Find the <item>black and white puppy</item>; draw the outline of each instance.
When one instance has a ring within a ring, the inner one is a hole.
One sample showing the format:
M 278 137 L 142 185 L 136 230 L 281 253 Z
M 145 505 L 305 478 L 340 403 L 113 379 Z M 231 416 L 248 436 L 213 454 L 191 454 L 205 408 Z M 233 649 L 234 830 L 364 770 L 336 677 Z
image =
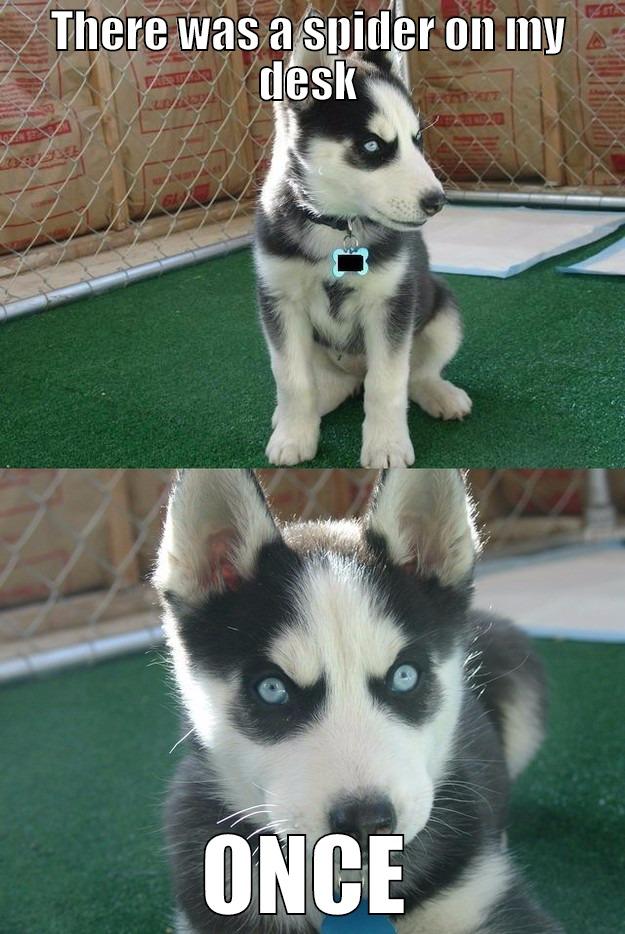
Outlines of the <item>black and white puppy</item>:
M 291 465 L 313 458 L 318 446 L 320 419 L 364 385 L 364 419 L 361 458 L 362 466 L 378 467 L 411 465 L 415 458 L 407 424 L 409 398 L 434 417 L 461 420 L 472 410 L 469 396 L 440 375 L 461 344 L 462 330 L 457 304 L 445 284 L 431 274 L 426 249 L 418 229 L 445 204 L 444 190 L 424 158 L 421 121 L 390 55 L 376 52 L 348 59 L 356 68 L 354 84 L 358 99 L 276 104 L 274 153 L 258 206 L 255 251 L 260 311 L 278 394 L 272 434 L 265 453 L 272 464 Z M 368 274 L 347 273 L 339 279 L 332 273 L 332 253 L 343 246 L 349 223 L 359 245 L 368 249 Z M 306 51 L 299 41 L 290 62 L 307 68 L 336 65 L 331 56 Z
M 322 919 L 309 896 L 306 916 L 259 916 L 255 895 L 247 912 L 232 918 L 212 915 L 204 902 L 203 855 L 208 839 L 228 831 L 256 841 L 260 833 L 306 835 L 308 854 L 319 838 L 337 830 L 365 841 L 380 827 L 404 835 L 403 880 L 393 894 L 405 898 L 405 914 L 393 920 L 400 934 L 554 934 L 560 930 L 530 899 L 507 851 L 505 835 L 510 784 L 536 752 L 544 733 L 545 688 L 541 667 L 525 636 L 508 622 L 471 610 L 471 577 L 477 545 L 470 504 L 457 471 L 394 469 L 382 476 L 364 519 L 278 525 L 253 474 L 244 471 L 198 470 L 181 474 L 171 498 L 156 572 L 178 689 L 192 729 L 192 751 L 181 764 L 170 793 L 167 822 L 180 934 L 319 931 Z

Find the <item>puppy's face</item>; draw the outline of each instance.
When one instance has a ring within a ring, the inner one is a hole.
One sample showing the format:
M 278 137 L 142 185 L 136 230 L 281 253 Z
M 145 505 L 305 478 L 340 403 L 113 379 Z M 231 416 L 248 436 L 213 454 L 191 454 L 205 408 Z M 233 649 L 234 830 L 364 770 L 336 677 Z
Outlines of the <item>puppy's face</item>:
M 451 472 L 394 471 L 382 484 L 366 522 L 295 525 L 278 531 L 253 480 L 242 472 L 199 471 L 183 477 L 172 500 L 157 578 L 166 596 L 168 627 L 179 685 L 197 735 L 209 749 L 221 792 L 234 814 L 223 829 L 243 818 L 279 834 L 306 833 L 309 847 L 328 832 L 350 833 L 365 842 L 369 833 L 397 831 L 409 842 L 425 825 L 452 746 L 463 695 L 464 623 L 473 550 L 470 526 L 461 480 Z M 447 544 L 432 532 L 432 515 L 424 516 L 421 530 L 409 530 L 405 520 L 426 496 L 441 510 L 454 501 L 455 519 L 440 517 L 440 528 L 454 537 Z M 213 500 L 210 520 L 191 518 L 189 510 Z M 187 551 L 204 542 L 199 559 Z
M 421 225 L 444 204 L 443 188 L 424 157 L 422 123 L 398 75 L 394 74 L 389 57 L 379 56 L 372 60 L 353 58 L 349 63 L 358 66 L 354 83 L 358 100 L 311 101 L 303 105 L 283 107 L 289 143 L 302 189 L 310 206 L 319 213 L 337 216 L 366 217 L 394 229 L 410 229 Z M 320 63 L 296 49 L 292 60 L 297 64 L 301 58 L 308 70 Z M 333 59 L 325 58 L 324 65 L 333 67 Z

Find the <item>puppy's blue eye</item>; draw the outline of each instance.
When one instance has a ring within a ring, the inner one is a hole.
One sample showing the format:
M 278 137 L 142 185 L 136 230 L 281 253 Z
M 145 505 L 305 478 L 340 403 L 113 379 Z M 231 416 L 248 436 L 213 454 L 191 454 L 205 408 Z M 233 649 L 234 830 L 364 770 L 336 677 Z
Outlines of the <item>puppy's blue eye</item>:
M 369 153 L 375 153 L 379 151 L 380 147 L 379 142 L 374 139 L 369 139 L 362 144 L 362 148 Z
M 408 663 L 405 663 L 398 666 L 392 671 L 390 679 L 390 689 L 395 693 L 405 693 L 414 689 L 419 681 L 419 672 L 414 666 Z
M 268 676 L 256 684 L 256 691 L 261 700 L 268 704 L 274 705 L 285 704 L 289 698 L 288 692 L 284 683 L 280 678 L 273 676 Z
M 413 140 L 415 144 L 417 147 L 421 147 L 423 143 L 423 139 L 422 132 L 420 131 L 414 135 Z

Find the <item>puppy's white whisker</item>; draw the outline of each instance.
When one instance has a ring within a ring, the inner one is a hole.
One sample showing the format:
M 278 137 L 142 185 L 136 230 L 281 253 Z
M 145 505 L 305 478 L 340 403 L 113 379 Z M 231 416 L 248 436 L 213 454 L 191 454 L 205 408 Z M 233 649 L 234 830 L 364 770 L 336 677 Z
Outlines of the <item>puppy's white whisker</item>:
M 175 743 L 169 751 L 170 756 L 174 752 L 176 748 L 184 742 L 194 731 L 193 726 L 188 732 Z
M 243 815 L 237 819 L 234 823 L 230 824 L 230 829 L 236 826 L 240 823 L 251 818 L 254 818 L 264 814 L 269 814 L 271 813 L 267 808 L 263 808 L 256 811 Z
M 428 129 L 434 126 L 438 123 L 439 119 L 439 115 L 437 114 L 430 122 L 420 127 L 420 132 L 423 132 Z
M 215 824 L 221 824 L 236 816 L 248 813 L 252 811 L 261 810 L 267 810 L 275 805 L 261 804 L 257 804 L 243 808 L 242 808 L 227 815 L 219 819 Z
M 262 833 L 267 830 L 275 828 L 278 824 L 283 823 L 288 823 L 288 819 L 282 819 L 280 820 L 272 821 L 263 827 L 262 827 L 251 832 L 245 839 L 249 840 L 254 836 Z

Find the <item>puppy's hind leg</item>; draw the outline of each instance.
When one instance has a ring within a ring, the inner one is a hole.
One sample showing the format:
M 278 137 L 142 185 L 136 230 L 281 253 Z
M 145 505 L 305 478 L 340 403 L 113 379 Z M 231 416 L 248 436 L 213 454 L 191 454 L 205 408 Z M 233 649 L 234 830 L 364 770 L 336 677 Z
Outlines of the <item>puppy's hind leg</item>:
M 458 310 L 451 299 L 448 299 L 423 329 L 414 336 L 411 357 L 409 389 L 409 397 L 431 416 L 445 420 L 462 419 L 471 412 L 472 402 L 466 392 L 441 376 L 442 370 L 457 352 L 462 340 L 462 328 Z

